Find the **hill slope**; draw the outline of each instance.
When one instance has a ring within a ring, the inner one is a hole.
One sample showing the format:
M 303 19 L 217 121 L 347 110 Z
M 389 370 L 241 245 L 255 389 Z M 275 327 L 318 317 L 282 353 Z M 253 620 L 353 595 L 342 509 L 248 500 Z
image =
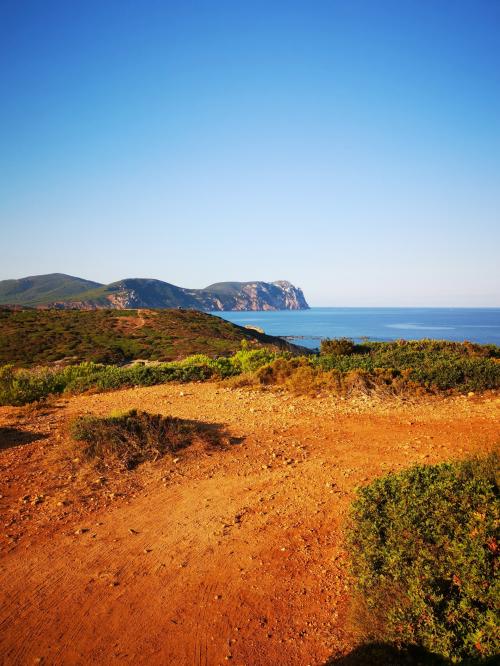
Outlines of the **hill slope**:
M 216 356 L 229 354 L 239 349 L 243 340 L 256 347 L 267 347 L 304 353 L 308 351 L 283 340 L 241 327 L 206 313 L 184 310 L 129 310 L 121 311 L 105 309 L 88 311 L 68 310 L 18 310 L 0 309 L 0 362 L 26 366 L 49 363 L 62 360 L 73 363 L 88 361 L 108 363 L 117 363 L 140 359 L 158 361 L 169 361 L 200 353 Z
M 29 306 L 46 302 L 63 300 L 77 293 L 101 287 L 100 283 L 95 282 L 59 273 L 37 276 L 31 276 L 18 279 L 0 281 L 0 304 L 24 305 Z
M 0 281 L 0 304 L 58 308 L 59 309 L 90 309 L 109 308 L 118 309 L 141 308 L 166 308 L 181 307 L 209 311 L 238 310 L 262 310 L 307 309 L 308 305 L 301 289 L 286 281 L 267 282 L 226 282 L 214 284 L 204 289 L 187 289 L 160 280 L 139 278 L 129 278 L 106 285 L 61 274 L 53 274 L 12 280 Z

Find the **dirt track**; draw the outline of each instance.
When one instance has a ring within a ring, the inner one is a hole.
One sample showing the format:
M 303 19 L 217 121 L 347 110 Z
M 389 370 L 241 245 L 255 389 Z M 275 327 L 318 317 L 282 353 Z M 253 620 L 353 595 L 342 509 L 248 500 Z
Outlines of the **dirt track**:
M 346 622 L 349 591 L 341 531 L 355 487 L 385 472 L 400 469 L 415 462 L 435 462 L 489 449 L 499 440 L 500 397 L 436 400 L 420 405 L 336 402 L 332 399 L 295 398 L 287 394 L 232 391 L 208 384 L 170 385 L 71 398 L 43 411 L 0 407 L 0 427 L 5 428 L 0 456 L 1 564 L 0 653 L 3 664 L 165 664 L 207 666 L 229 663 L 252 666 L 324 664 L 328 658 L 344 655 L 355 645 Z M 68 452 L 65 424 L 71 416 L 85 412 L 102 413 L 134 407 L 220 425 L 231 439 L 226 449 L 212 451 L 196 446 L 183 452 L 176 463 L 166 458 L 121 478 L 100 480 L 84 474 Z

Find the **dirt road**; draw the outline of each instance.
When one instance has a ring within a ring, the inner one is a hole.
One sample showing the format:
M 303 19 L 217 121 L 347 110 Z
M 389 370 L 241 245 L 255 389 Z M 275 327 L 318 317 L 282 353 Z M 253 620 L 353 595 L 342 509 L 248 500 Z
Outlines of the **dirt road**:
M 500 397 L 436 399 L 423 404 L 348 403 L 327 398 L 299 398 L 286 394 L 230 390 L 209 383 L 145 388 L 63 399 L 49 409 L 0 408 L 0 462 L 1 558 L 0 651 L 2 664 L 164 664 L 207 666 L 230 663 L 241 666 L 320 665 L 332 656 L 346 655 L 355 645 L 346 621 L 349 592 L 342 530 L 356 486 L 366 484 L 376 476 L 418 462 L 432 463 L 490 449 L 499 440 Z M 103 478 L 82 469 L 70 450 L 65 426 L 72 415 L 90 412 L 104 414 L 133 407 L 219 425 L 228 443 L 223 451 L 195 446 L 182 452 L 176 462 L 167 458 L 118 477 Z

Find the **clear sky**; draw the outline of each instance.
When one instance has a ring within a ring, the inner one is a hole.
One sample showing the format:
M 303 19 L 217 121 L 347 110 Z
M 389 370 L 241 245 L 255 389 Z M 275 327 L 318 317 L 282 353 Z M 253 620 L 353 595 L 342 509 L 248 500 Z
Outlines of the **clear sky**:
M 107 283 L 125 277 L 153 277 L 191 288 L 225 280 L 287 279 L 302 287 L 311 305 L 433 305 L 500 306 L 500 0 L 302 0 L 155 1 L 147 0 L 4 1 L 0 3 L 0 279 L 59 271 Z

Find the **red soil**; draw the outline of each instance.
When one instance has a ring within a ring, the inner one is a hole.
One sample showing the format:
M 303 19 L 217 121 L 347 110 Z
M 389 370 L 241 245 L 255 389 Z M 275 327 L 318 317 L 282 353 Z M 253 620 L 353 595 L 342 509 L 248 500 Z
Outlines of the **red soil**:
M 179 386 L 169 385 L 70 398 L 45 409 L 0 407 L 0 495 L 2 559 L 0 573 L 0 652 L 2 664 L 141 664 L 214 665 L 231 663 L 243 666 L 318 665 L 349 652 L 356 643 L 346 620 L 349 597 L 347 560 L 342 541 L 343 525 L 356 488 L 379 475 L 419 462 L 432 463 L 491 449 L 499 439 L 500 405 L 499 397 L 439 399 L 417 404 L 336 401 L 332 398 L 297 398 L 285 393 L 233 391 L 208 383 Z M 133 407 L 222 425 L 234 440 L 225 450 L 212 451 L 197 445 L 180 453 L 177 463 L 168 458 L 104 479 L 74 459 L 66 432 L 67 421 L 78 413 L 104 414 Z

